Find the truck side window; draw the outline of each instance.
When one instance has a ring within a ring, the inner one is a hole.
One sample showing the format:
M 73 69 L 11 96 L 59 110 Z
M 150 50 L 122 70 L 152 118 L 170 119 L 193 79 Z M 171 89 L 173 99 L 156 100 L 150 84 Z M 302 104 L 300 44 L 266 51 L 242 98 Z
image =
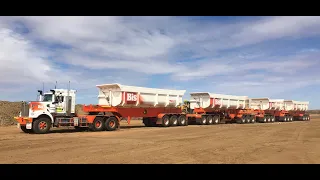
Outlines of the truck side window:
M 55 99 L 56 102 L 63 102 L 64 100 L 64 96 L 56 96 Z

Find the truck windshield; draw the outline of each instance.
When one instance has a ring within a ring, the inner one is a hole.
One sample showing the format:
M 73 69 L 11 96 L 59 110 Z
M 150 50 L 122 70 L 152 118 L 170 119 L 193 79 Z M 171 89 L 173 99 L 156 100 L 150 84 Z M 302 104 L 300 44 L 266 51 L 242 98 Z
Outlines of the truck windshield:
M 43 97 L 43 102 L 52 102 L 52 94 L 45 94 Z

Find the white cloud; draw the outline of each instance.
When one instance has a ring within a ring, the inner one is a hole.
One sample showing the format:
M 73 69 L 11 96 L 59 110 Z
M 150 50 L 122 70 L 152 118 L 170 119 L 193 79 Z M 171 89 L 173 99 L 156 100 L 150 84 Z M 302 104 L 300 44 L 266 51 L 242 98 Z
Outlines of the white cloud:
M 153 80 L 152 75 L 166 75 L 163 86 L 172 87 L 179 87 L 186 89 L 199 86 L 197 81 L 202 80 L 207 83 L 200 88 L 209 90 L 235 94 L 266 93 L 270 95 L 309 85 L 317 73 L 314 67 L 320 67 L 317 47 L 305 47 L 294 52 L 288 52 L 286 56 L 271 53 L 280 50 L 275 47 L 261 44 L 272 40 L 295 39 L 320 35 L 320 17 L 269 17 L 256 20 L 232 23 L 210 22 L 206 23 L 191 21 L 177 17 L 70 17 L 0 17 L 0 78 L 0 84 L 1 90 L 9 89 L 18 84 L 25 84 L 27 88 L 42 82 L 53 84 L 57 78 L 63 85 L 71 79 L 74 88 L 83 89 L 89 89 L 88 93 L 95 92 L 95 84 L 111 82 L 120 82 L 133 85 L 146 85 Z M 297 81 L 291 85 L 289 90 L 282 84 L 290 81 Z M 27 33 L 19 33 L 25 27 L 29 29 Z M 272 86 L 272 90 L 264 91 Z M 193 58 L 199 59 L 186 61 Z

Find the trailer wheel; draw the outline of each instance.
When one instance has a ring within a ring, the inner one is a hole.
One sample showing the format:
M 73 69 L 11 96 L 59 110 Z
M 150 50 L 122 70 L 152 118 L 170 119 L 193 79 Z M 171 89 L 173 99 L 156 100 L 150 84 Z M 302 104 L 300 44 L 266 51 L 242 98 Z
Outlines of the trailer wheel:
M 220 121 L 219 116 L 215 115 L 213 118 L 213 124 L 219 124 Z
M 244 117 L 240 118 L 239 118 L 235 121 L 239 124 L 243 124 L 247 121 L 244 119 Z
M 290 122 L 293 122 L 293 116 L 290 116 Z
M 186 126 L 187 124 L 187 120 L 185 115 L 182 115 L 178 117 L 178 125 L 181 126 Z
M 52 124 L 50 119 L 46 118 L 39 118 L 41 119 L 36 119 L 33 123 L 33 128 L 32 126 L 33 131 L 37 134 L 44 134 L 49 132 Z
M 250 123 L 250 117 L 248 116 L 244 116 L 246 117 L 242 117 L 245 119 L 245 123 Z
M 202 116 L 200 121 L 200 125 L 206 125 L 207 124 L 207 120 L 206 116 Z
M 255 123 L 255 116 L 251 116 L 250 119 L 250 123 Z
M 162 118 L 162 126 L 165 127 L 169 127 L 170 125 L 170 120 L 168 115 L 164 115 Z
M 116 130 L 116 129 L 118 126 L 118 122 L 117 118 L 113 117 L 109 117 L 105 122 L 104 126 L 107 131 L 112 131 Z
M 178 124 L 178 117 L 176 115 L 172 115 L 170 118 L 170 122 L 171 126 L 177 126 Z
M 272 117 L 268 116 L 265 118 L 267 119 L 267 123 L 270 123 L 271 122 L 271 118 Z
M 25 133 L 29 133 L 29 134 L 33 133 L 33 130 L 31 129 L 26 129 L 26 126 L 20 126 L 20 129 Z
M 213 117 L 210 115 L 206 117 L 206 124 L 208 125 L 212 125 L 213 123 Z

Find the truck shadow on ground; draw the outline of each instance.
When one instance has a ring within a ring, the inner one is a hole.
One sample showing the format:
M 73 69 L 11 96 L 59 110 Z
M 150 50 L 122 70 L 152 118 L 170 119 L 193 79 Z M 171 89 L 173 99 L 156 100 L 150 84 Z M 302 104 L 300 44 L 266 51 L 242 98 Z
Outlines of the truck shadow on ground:
M 98 131 L 92 131 L 88 129 L 84 130 L 80 131 L 82 130 L 77 130 L 73 128 L 69 128 L 71 129 L 54 129 L 50 130 L 49 134 L 54 133 L 72 133 L 87 132 L 100 132 Z M 135 126 L 125 126 L 120 128 L 120 130 L 123 129 L 128 129 L 143 128 L 149 128 L 145 126 L 133 125 Z M 104 131 L 107 132 L 109 131 Z M 117 129 L 116 131 L 118 131 Z

